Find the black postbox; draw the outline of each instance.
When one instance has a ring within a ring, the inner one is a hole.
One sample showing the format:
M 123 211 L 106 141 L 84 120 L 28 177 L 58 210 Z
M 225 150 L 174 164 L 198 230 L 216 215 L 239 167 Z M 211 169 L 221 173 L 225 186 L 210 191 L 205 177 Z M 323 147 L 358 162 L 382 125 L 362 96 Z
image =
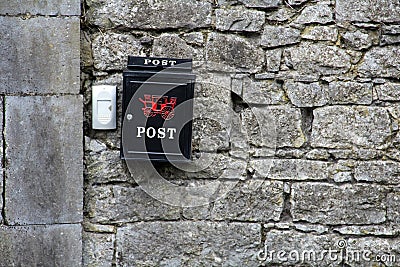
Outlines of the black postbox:
M 192 72 L 192 59 L 179 59 L 129 56 L 127 69 L 123 73 L 123 96 L 122 129 L 121 158 L 126 159 L 148 160 L 161 162 L 174 161 L 186 161 L 190 159 L 191 151 L 193 107 L 194 86 L 195 76 Z

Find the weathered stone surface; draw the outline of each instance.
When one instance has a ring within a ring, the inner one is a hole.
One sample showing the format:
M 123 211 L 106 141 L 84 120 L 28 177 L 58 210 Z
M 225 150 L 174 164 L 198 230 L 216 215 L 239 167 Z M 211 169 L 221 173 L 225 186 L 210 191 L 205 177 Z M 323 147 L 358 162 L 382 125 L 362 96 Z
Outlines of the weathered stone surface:
M 87 150 L 86 154 L 85 161 L 87 168 L 87 173 L 86 177 L 87 181 L 93 184 L 102 184 L 112 182 L 132 182 L 132 178 L 127 172 L 124 165 L 120 158 L 120 151 L 107 149 L 104 144 L 97 140 L 93 139 L 89 141 L 90 143 L 90 150 Z
M 2 60 L 0 64 L 0 92 L 13 93 L 69 93 L 76 94 L 79 92 L 80 76 L 80 59 L 79 55 L 80 43 L 79 17 L 65 18 L 54 18 L 36 17 L 25 20 L 19 17 L 8 17 L 0 16 L 0 56 Z M 6 0 L 5 3 L 15 3 Z
M 261 221 L 267 221 L 271 220 L 278 221 L 282 212 L 284 203 L 283 192 L 283 183 L 274 181 L 272 182 L 252 180 L 236 185 L 234 189 L 229 192 L 226 196 L 215 202 L 211 211 L 211 218 L 215 220 L 233 220 L 254 222 Z
M 337 41 L 338 35 L 338 31 L 336 27 L 332 26 L 309 26 L 303 31 L 302 38 L 317 41 L 330 41 L 334 42 Z
M 378 85 L 375 87 L 377 94 L 378 99 L 384 101 L 396 101 L 400 100 L 400 84 L 398 83 L 393 83 L 389 82 L 381 85 Z
M 234 35 L 226 35 L 215 33 L 211 33 L 209 36 L 208 43 L 206 49 L 206 59 L 211 69 L 222 71 L 235 71 L 256 72 L 261 69 L 265 61 L 263 50 L 254 46 L 250 41 L 241 37 Z
M 190 29 L 199 28 L 210 26 L 211 22 L 211 18 L 212 6 L 210 2 L 204 0 L 200 1 L 182 0 L 183 1 L 167 0 L 162 2 L 158 1 L 136 0 L 132 1 L 118 0 L 113 1 L 101 0 L 90 0 L 86 2 L 90 8 L 87 16 L 90 23 L 103 27 L 108 28 L 116 26 L 122 26 L 137 29 L 167 29 L 186 28 Z
M 357 49 L 355 50 L 360 50 L 368 48 L 372 46 L 373 42 L 373 37 L 366 33 L 364 33 L 359 30 L 358 30 L 354 32 L 347 32 L 344 34 L 342 36 L 343 43 L 350 48 Z
M 92 222 L 101 223 L 130 222 L 155 220 L 159 219 L 164 220 L 170 220 L 179 219 L 179 208 L 164 204 L 154 199 L 148 195 L 139 187 L 105 186 L 103 187 L 95 187 L 88 192 L 88 199 L 87 208 L 88 216 Z
M 395 1 L 391 1 L 369 0 L 371 1 L 357 0 L 350 2 L 346 0 L 336 0 L 336 19 L 340 22 L 348 21 L 361 22 L 369 22 L 373 21 L 378 22 L 398 22 L 400 15 L 400 3 Z
M 2 241 L 0 243 L 0 249 L 2 256 L 0 259 L 0 266 L 82 266 L 82 238 L 81 233 L 82 229 L 80 225 L 70 225 L 32 226 L 20 226 L 12 227 L 0 226 L 0 237 Z
M 203 33 L 199 32 L 192 32 L 190 33 L 186 33 L 181 37 L 189 44 L 191 44 L 199 46 L 203 46 L 204 44 L 204 37 Z
M 335 232 L 338 232 L 343 235 L 356 235 L 363 236 L 367 235 L 384 236 L 396 236 L 399 232 L 399 227 L 396 225 L 390 225 L 388 226 L 384 225 L 381 225 L 377 226 L 345 226 L 337 228 L 334 229 Z
M 263 251 L 259 255 L 262 261 L 281 266 L 324 266 L 331 267 L 340 265 L 341 261 L 339 251 L 335 254 L 331 253 L 337 257 L 330 258 L 327 250 L 339 250 L 338 244 L 341 239 L 339 235 L 328 234 L 324 235 L 316 235 L 299 232 L 291 230 L 276 230 L 274 229 L 266 233 L 265 243 Z
M 160 37 L 155 39 L 153 47 L 152 56 L 159 57 L 183 58 L 191 58 L 196 61 L 200 61 L 204 59 L 202 54 L 198 52 L 192 47 L 190 46 L 182 39 L 176 34 L 162 34 Z
M 296 13 L 294 9 L 290 8 L 280 8 L 275 12 L 271 13 L 268 17 L 267 15 L 267 20 L 270 21 L 286 22 L 287 21 L 291 18 L 296 15 Z
M 144 49 L 145 48 L 141 45 L 140 41 L 131 35 L 126 34 L 110 33 L 106 33 L 104 34 L 97 34 L 93 36 L 92 44 L 94 63 L 94 67 L 99 70 L 105 71 L 110 70 L 121 70 L 125 68 L 127 63 L 127 55 L 146 56 Z
M 282 0 L 239 0 L 239 2 L 243 3 L 246 7 L 259 8 L 275 8 L 282 4 Z
M 114 253 L 114 249 L 115 235 L 113 234 L 94 233 L 84 232 L 83 235 L 83 266 L 112 266 Z
M 400 181 L 400 175 L 399 177 L 400 169 L 400 163 L 392 161 L 359 161 L 355 166 L 354 178 L 358 181 L 376 182 L 381 183 L 389 184 L 393 184 L 397 185 Z
M 332 106 L 314 109 L 314 114 L 313 129 L 311 137 L 311 143 L 313 147 L 338 148 L 352 148 L 356 147 L 369 149 L 381 147 L 385 145 L 387 139 L 391 134 L 391 123 L 388 112 L 384 108 L 376 107 L 363 107 Z
M 326 24 L 333 21 L 333 11 L 331 7 L 324 3 L 322 3 L 312 6 L 305 7 L 302 12 L 299 16 L 295 21 L 296 23 L 305 24 L 313 23 Z
M 199 73 L 196 78 L 195 96 L 194 107 L 193 137 L 192 148 L 204 152 L 215 152 L 218 150 L 229 150 L 229 134 L 231 130 L 231 126 L 234 115 L 230 93 L 231 80 L 230 75 L 214 73 Z M 215 105 L 218 101 L 219 105 Z
M 293 44 L 300 42 L 300 34 L 301 34 L 300 30 L 294 28 L 281 26 L 265 26 L 264 31 L 261 37 L 261 45 L 265 47 L 275 47 Z
M 6 97 L 5 132 L 7 167 L 6 205 L 5 210 L 6 218 L 11 225 L 32 224 L 73 223 L 82 222 L 82 185 L 83 181 L 82 174 L 83 143 L 82 122 L 82 99 L 78 96 L 43 97 L 37 96 L 23 97 L 15 96 Z
M 400 43 L 400 26 L 398 25 L 382 25 L 382 34 L 380 42 L 380 45 L 387 45 L 396 44 Z
M 365 57 L 363 62 L 359 68 L 359 73 L 364 77 L 378 77 L 397 78 L 400 74 L 400 48 L 396 46 L 386 47 L 374 47 L 366 53 Z
M 318 83 L 320 82 L 309 83 L 295 82 L 292 80 L 288 80 L 284 85 L 287 94 L 292 104 L 298 107 L 312 107 L 321 106 L 325 105 L 329 103 L 329 97 L 328 86 Z
M 287 66 L 294 69 L 302 75 L 319 74 L 323 74 L 327 75 L 334 74 L 340 74 L 345 73 L 350 70 L 351 64 L 350 62 L 351 58 L 346 52 L 346 51 L 335 46 L 328 46 L 323 44 L 303 43 L 298 46 L 285 49 L 284 55 Z
M 278 72 L 280 69 L 281 60 L 283 51 L 280 49 L 273 49 L 271 50 L 267 50 L 266 53 L 266 60 L 267 64 L 266 69 L 269 71 L 274 72 Z
M 255 254 L 260 245 L 261 239 L 261 228 L 259 224 L 229 223 L 222 222 L 218 223 L 210 222 L 152 222 L 150 223 L 142 223 L 132 224 L 119 228 L 117 234 L 117 264 L 123 266 L 189 266 L 202 265 L 213 266 L 217 265 L 238 266 L 256 266 L 258 263 Z
M 216 28 L 223 31 L 235 31 L 256 32 L 261 30 L 263 25 L 265 21 L 265 13 L 260 11 L 248 10 L 244 8 L 240 8 L 222 9 L 218 9 L 215 11 L 216 15 Z
M 243 79 L 243 101 L 249 104 L 271 104 L 269 105 L 278 104 L 283 104 L 287 102 L 284 92 L 282 88 L 282 85 L 272 80 L 268 80 L 255 82 L 248 78 Z
M 345 82 L 333 82 L 329 84 L 329 88 L 330 102 L 332 104 L 371 104 L 373 95 L 372 89 L 373 85 L 372 83 Z
M 397 188 L 387 195 L 387 215 L 388 221 L 398 225 L 400 224 L 400 204 L 399 206 L 400 200 L 400 190 Z
M 28 13 L 34 15 L 38 14 L 43 15 L 80 15 L 80 0 L 46 0 L 42 1 L 28 0 L 22 1 L 24 2 L 18 1 L 19 2 L 11 1 L 0 1 L 0 14 L 6 15 L 4 14 L 15 15 L 24 14 Z
M 386 221 L 386 197 L 387 191 L 381 187 L 373 185 L 353 185 L 349 184 L 338 186 L 330 184 L 316 183 L 297 183 L 292 185 L 291 202 L 292 205 L 291 212 L 294 221 L 305 221 L 313 223 L 320 223 L 329 225 L 348 224 L 377 224 Z
M 249 128 L 248 133 L 255 133 L 250 138 L 250 142 L 256 146 L 275 147 L 300 147 L 304 144 L 306 140 L 301 128 L 301 113 L 299 109 L 294 108 L 287 106 L 275 106 L 277 107 L 257 108 L 252 108 L 252 112 L 257 116 L 255 121 L 254 115 L 247 113 L 243 115 L 244 120 Z M 261 134 L 254 130 L 258 129 L 261 133 Z
M 328 162 L 320 161 L 316 161 L 297 159 L 261 159 L 250 161 L 250 166 L 255 172 L 255 177 L 275 179 L 282 180 L 325 180 L 329 178 L 329 168 L 330 164 Z
M 287 1 L 286 3 L 291 6 L 295 6 L 300 5 L 308 1 L 309 0 L 287 0 Z

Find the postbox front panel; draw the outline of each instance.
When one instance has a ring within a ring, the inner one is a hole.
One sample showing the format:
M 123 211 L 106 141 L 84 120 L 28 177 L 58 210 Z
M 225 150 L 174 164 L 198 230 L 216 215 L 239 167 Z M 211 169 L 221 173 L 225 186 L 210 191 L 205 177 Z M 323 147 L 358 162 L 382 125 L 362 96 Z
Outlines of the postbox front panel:
M 121 156 L 125 159 L 149 159 L 155 161 L 178 161 L 190 159 L 191 149 L 193 107 L 193 92 L 194 86 L 193 75 L 187 75 L 184 73 L 162 73 L 159 77 L 153 78 L 158 72 L 137 72 L 128 70 L 124 74 L 123 105 L 123 129 L 124 141 L 121 150 Z

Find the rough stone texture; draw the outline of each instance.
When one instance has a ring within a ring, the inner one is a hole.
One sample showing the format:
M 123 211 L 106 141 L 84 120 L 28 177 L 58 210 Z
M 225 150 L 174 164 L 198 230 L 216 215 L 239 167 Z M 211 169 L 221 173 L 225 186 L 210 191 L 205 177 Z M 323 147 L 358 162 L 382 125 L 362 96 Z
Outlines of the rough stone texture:
M 366 33 L 364 33 L 359 30 L 358 30 L 354 32 L 346 32 L 346 33 L 342 35 L 342 39 L 345 45 L 349 47 L 353 48 L 356 50 L 360 50 L 368 48 L 372 46 L 373 42 L 372 36 Z
M 326 75 L 335 74 L 341 74 L 349 71 L 351 64 L 350 62 L 351 58 L 346 52 L 346 51 L 335 46 L 328 46 L 320 44 L 302 43 L 298 46 L 286 49 L 284 53 L 287 66 L 294 69 L 300 74 L 304 75 L 315 74 L 322 74 Z
M 88 232 L 83 232 L 83 266 L 112 266 L 114 253 L 114 249 L 115 235 L 113 234 L 94 233 Z
M 338 36 L 338 31 L 336 27 L 332 26 L 309 26 L 304 30 L 302 34 L 302 38 L 317 41 L 330 41 L 334 42 L 337 40 Z
M 363 62 L 359 68 L 359 72 L 362 76 L 367 77 L 378 77 L 397 78 L 400 74 L 400 48 L 395 46 L 389 47 L 374 47 L 366 53 Z
M 400 26 L 398 25 L 383 25 L 382 28 L 382 34 L 380 42 L 380 45 L 385 45 L 396 44 L 400 43 Z
M 239 2 L 243 3 L 246 7 L 259 8 L 275 8 L 282 4 L 282 0 L 239 0 Z
M 119 186 L 106 186 L 104 187 L 96 187 L 90 190 L 87 194 L 89 200 L 87 204 L 87 208 L 88 216 L 92 222 L 98 223 L 133 222 L 145 220 L 174 220 L 179 219 L 179 208 L 164 204 L 154 199 L 148 195 L 139 187 L 132 188 Z
M 12 225 L 33 224 L 76 223 L 82 221 L 82 164 L 83 152 L 82 145 L 83 141 L 82 124 L 82 99 L 78 96 L 58 96 L 48 97 L 32 96 L 28 97 L 12 96 L 7 96 L 5 100 L 5 133 L 7 166 L 6 171 L 6 183 L 5 212 L 7 221 Z
M 258 127 L 260 130 L 262 135 L 258 135 L 255 139 L 250 138 L 250 142 L 256 146 L 277 147 L 301 147 L 306 140 L 301 128 L 300 117 L 301 119 L 301 113 L 299 109 L 294 108 L 287 106 L 275 106 L 277 107 L 259 108 L 252 108 L 252 112 L 256 115 L 256 120 L 254 123 L 250 118 L 255 115 L 248 114 L 244 114 L 244 120 L 249 128 L 248 132 L 250 133 L 254 131 L 254 127 Z
M 80 0 L 45 0 L 40 2 L 33 0 L 26 0 L 24 1 L 4 1 L 0 2 L 0 14 L 6 14 L 13 15 L 24 14 L 28 13 L 34 15 L 38 14 L 43 15 L 80 15 Z
M 283 104 L 287 102 L 285 98 L 286 98 L 283 90 L 282 89 L 282 85 L 275 81 L 265 80 L 267 81 L 254 82 L 250 79 L 243 79 L 243 101 L 249 104 Z
M 399 177 L 400 169 L 400 165 L 398 162 L 390 161 L 362 161 L 355 164 L 354 178 L 358 181 L 362 181 L 373 182 L 398 185 L 400 181 L 400 175 Z
M 265 13 L 260 11 L 252 11 L 242 8 L 236 8 L 234 9 L 218 9 L 214 12 L 216 12 L 216 28 L 223 31 L 235 31 L 256 32 L 261 30 L 263 25 L 265 21 Z
M 204 0 L 200 1 L 183 0 L 179 1 L 171 0 L 162 1 L 162 2 L 157 1 L 137 0 L 131 1 L 117 0 L 113 1 L 103 0 L 88 0 L 87 3 L 90 7 L 88 15 L 89 22 L 101 27 L 110 28 L 116 26 L 122 26 L 137 29 L 170 29 L 185 28 L 189 29 L 200 28 L 210 26 L 211 22 L 211 17 L 212 7 L 210 2 Z
M 292 104 L 298 107 L 312 107 L 323 106 L 329 103 L 329 95 L 328 86 L 321 84 L 317 82 L 311 83 L 307 83 L 295 82 L 292 80 L 288 80 L 284 85 L 285 90 Z
M 2 241 L 0 243 L 0 250 L 2 254 L 0 261 L 0 266 L 81 266 L 82 252 L 82 246 L 81 225 L 60 225 L 38 226 L 18 226 L 14 227 L 0 226 L 0 237 Z
M 400 207 L 399 203 L 400 199 L 400 191 L 397 187 L 395 190 L 387 195 L 387 207 L 388 221 L 393 223 L 397 225 L 400 223 Z
M 87 167 L 87 174 L 86 178 L 90 183 L 95 184 L 104 184 L 112 182 L 131 182 L 132 180 L 129 174 L 126 174 L 125 168 L 120 158 L 120 152 L 115 150 L 108 150 L 105 145 L 99 141 L 95 140 L 88 140 L 90 145 L 90 152 L 87 151 L 85 159 L 85 163 Z
M 336 0 L 336 17 L 339 22 L 351 21 L 360 22 L 369 22 L 373 21 L 378 22 L 398 22 L 400 15 L 400 4 L 396 1 L 391 1 L 369 0 L 371 1 L 357 0 L 350 2 L 346 0 Z
M 400 84 L 396 83 L 391 83 L 389 82 L 384 84 L 375 86 L 375 91 L 376 89 L 378 99 L 384 101 L 398 101 L 400 98 Z
M 206 49 L 206 59 L 211 69 L 222 71 L 235 71 L 256 72 L 261 69 L 265 61 L 263 50 L 254 46 L 253 44 L 246 39 L 235 35 L 226 35 L 215 33 L 211 33 L 209 36 L 208 43 Z
M 295 21 L 296 23 L 305 24 L 313 23 L 326 24 L 333 21 L 333 13 L 332 8 L 327 5 L 327 4 L 322 3 L 313 6 L 309 6 L 304 8 L 302 12 L 299 16 Z
M 258 159 L 250 161 L 250 166 L 255 172 L 255 177 L 260 178 L 266 178 L 282 180 L 327 180 L 329 177 L 329 169 L 330 164 L 327 162 L 319 161 L 315 161 L 296 159 Z
M 139 40 L 131 35 L 124 34 L 110 33 L 105 34 L 97 34 L 93 36 L 92 44 L 94 64 L 95 68 L 102 71 L 113 70 L 121 70 L 125 68 L 127 63 L 127 55 L 145 56 L 144 49 Z
M 271 220 L 278 221 L 282 212 L 284 203 L 283 192 L 283 182 L 271 182 L 252 180 L 241 184 L 239 184 L 223 198 L 214 203 L 211 213 L 211 218 L 215 220 L 234 220 L 254 222 L 261 221 L 267 221 Z
M 372 104 L 372 83 L 343 82 L 333 82 L 329 84 L 329 89 L 330 99 L 331 104 Z
M 160 37 L 155 39 L 154 43 L 152 56 L 157 57 L 183 58 L 191 58 L 196 61 L 204 60 L 203 56 L 190 46 L 182 39 L 176 34 L 162 34 Z
M 383 226 L 379 225 L 380 226 L 346 226 L 335 228 L 334 232 L 338 232 L 343 235 L 365 236 L 368 235 L 383 236 L 387 236 L 391 237 L 395 236 L 399 234 L 399 229 L 398 225 L 392 225 L 388 226 L 384 225 Z
M 261 37 L 261 45 L 268 48 L 273 47 L 283 46 L 285 45 L 294 44 L 300 42 L 300 30 L 294 28 L 281 26 L 265 26 L 264 31 Z
M 260 245 L 261 239 L 260 224 L 198 222 L 152 222 L 150 223 L 140 223 L 132 224 L 119 228 L 117 234 L 117 264 L 121 266 L 183 266 L 202 265 L 213 266 L 222 264 L 232 266 L 257 266 L 257 260 L 255 255 Z
M 341 263 L 341 259 L 330 258 L 326 255 L 321 255 L 323 251 L 334 250 L 339 250 L 338 244 L 341 239 L 339 235 L 328 234 L 326 235 L 316 235 L 294 231 L 295 230 L 272 230 L 266 233 L 265 246 L 260 255 L 264 262 L 281 266 L 307 266 L 328 266 L 330 267 L 337 266 Z M 339 253 L 331 255 L 339 256 Z M 281 251 L 281 255 L 277 253 Z
M 271 50 L 267 50 L 266 53 L 266 59 L 267 65 L 266 67 L 268 71 L 275 72 L 279 71 L 281 62 L 282 54 L 282 50 L 280 49 L 273 49 Z
M 338 148 L 351 148 L 355 147 L 366 148 L 379 148 L 384 146 L 388 137 L 391 135 L 391 123 L 388 112 L 384 108 L 376 107 L 365 107 L 331 106 L 319 108 L 314 110 L 314 119 L 312 129 L 311 142 L 313 147 Z
M 330 225 L 347 224 L 378 224 L 386 221 L 386 198 L 387 190 L 381 187 L 373 185 L 363 185 L 365 184 L 354 185 L 348 184 L 340 186 L 318 183 L 297 183 L 292 185 L 291 202 L 291 212 L 294 221 L 305 221 L 313 223 L 318 223 Z
M 37 17 L 26 20 L 19 17 L 8 17 L 0 16 L 0 57 L 3 59 L 0 65 L 0 92 L 5 93 L 79 93 L 80 74 L 79 69 L 80 64 L 79 51 L 80 45 L 79 22 L 79 18 L 53 18 Z M 5 3 L 13 3 L 14 1 L 5 1 Z

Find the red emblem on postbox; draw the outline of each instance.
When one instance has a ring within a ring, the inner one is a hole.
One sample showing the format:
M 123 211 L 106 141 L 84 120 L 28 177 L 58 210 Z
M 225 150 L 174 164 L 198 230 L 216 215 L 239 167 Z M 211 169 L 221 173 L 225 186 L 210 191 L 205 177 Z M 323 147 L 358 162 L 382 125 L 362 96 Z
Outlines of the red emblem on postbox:
M 163 119 L 165 120 L 169 120 L 173 118 L 175 114 L 174 112 L 175 104 L 176 106 L 177 97 L 173 97 L 154 95 L 149 95 L 145 94 L 144 96 L 144 100 L 141 98 L 139 98 L 139 101 L 143 103 L 144 107 L 142 108 L 143 112 L 146 117 L 153 117 L 159 114 L 160 114 Z

